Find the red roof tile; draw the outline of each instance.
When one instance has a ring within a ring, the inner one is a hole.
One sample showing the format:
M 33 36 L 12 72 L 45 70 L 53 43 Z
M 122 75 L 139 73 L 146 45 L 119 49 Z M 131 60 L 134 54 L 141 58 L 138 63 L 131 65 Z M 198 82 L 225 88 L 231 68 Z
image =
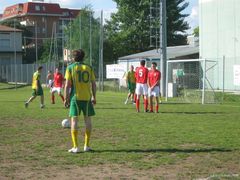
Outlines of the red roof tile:
M 80 10 L 63 8 L 60 8 L 59 4 L 49 3 L 40 3 L 32 2 L 28 2 L 22 4 L 22 3 L 10 6 L 6 8 L 5 8 L 3 16 L 3 18 L 7 18 L 19 15 L 29 14 L 36 15 L 46 14 L 51 15 L 60 16 L 64 18 L 70 18 L 70 17 L 74 18 L 79 14 Z M 68 12 L 69 16 L 66 15 L 68 14 L 63 12 Z

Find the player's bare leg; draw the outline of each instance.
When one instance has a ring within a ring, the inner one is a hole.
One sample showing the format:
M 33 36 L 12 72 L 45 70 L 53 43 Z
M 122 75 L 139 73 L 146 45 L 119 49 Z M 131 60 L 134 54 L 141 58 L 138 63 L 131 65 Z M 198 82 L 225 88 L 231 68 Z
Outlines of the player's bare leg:
M 87 152 L 92 150 L 90 147 L 90 139 L 92 128 L 91 117 L 84 116 L 86 117 L 84 117 L 85 125 L 85 139 L 84 148 L 84 152 Z
M 60 93 L 62 92 L 58 92 L 58 96 L 60 96 L 62 100 L 62 102 L 64 102 L 64 98 L 62 94 Z
M 40 107 L 43 108 L 45 107 L 44 102 L 44 95 L 41 95 L 40 99 L 41 103 Z
M 56 92 L 52 92 L 51 95 L 51 103 L 54 104 L 55 104 L 55 97 L 54 93 Z
M 72 117 L 71 120 L 71 134 L 73 147 L 72 148 L 67 151 L 73 153 L 78 153 L 80 151 L 78 147 L 78 118 L 76 117 Z
M 140 109 L 139 105 L 140 107 L 140 96 L 142 96 L 137 94 L 136 97 L 136 108 L 137 112 L 140 112 L 139 107 Z
M 150 108 L 150 112 L 153 112 L 153 96 L 150 96 L 149 98 Z
M 31 96 L 27 102 L 25 104 L 26 109 L 31 101 L 32 102 L 36 97 L 37 96 L 35 96 Z
M 129 99 L 131 95 L 131 93 L 129 91 L 127 98 L 125 102 L 125 104 L 127 104 Z
M 147 112 L 148 112 L 148 96 L 146 95 L 144 95 L 144 111 Z

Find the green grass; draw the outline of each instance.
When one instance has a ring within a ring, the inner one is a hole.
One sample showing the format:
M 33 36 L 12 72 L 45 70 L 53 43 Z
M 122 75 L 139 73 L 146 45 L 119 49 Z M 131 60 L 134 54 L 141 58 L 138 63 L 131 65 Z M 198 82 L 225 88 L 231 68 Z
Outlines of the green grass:
M 150 179 L 180 179 L 191 179 L 209 177 L 217 179 L 229 178 L 238 179 L 240 176 L 231 176 L 240 172 L 240 102 L 234 99 L 240 100 L 239 96 L 229 95 L 224 96 L 225 100 L 223 104 L 212 105 L 164 103 L 160 105 L 160 114 L 136 113 L 133 104 L 124 105 L 126 93 L 108 92 L 98 92 L 97 96 L 96 115 L 93 119 L 93 131 L 91 141 L 91 146 L 95 151 L 91 153 L 81 153 L 74 155 L 66 152 L 71 146 L 70 130 L 61 128 L 61 121 L 68 117 L 68 110 L 64 108 L 58 97 L 55 105 L 50 104 L 50 95 L 47 88 L 45 91 L 46 109 L 39 109 L 39 98 L 29 105 L 28 109 L 24 109 L 24 102 L 31 94 L 31 87 L 22 88 L 0 91 L 0 177 L 13 180 L 23 173 L 25 178 L 32 179 L 32 173 L 37 174 L 36 178 L 50 179 L 56 177 L 57 173 L 78 167 L 85 168 L 95 168 L 99 170 L 93 179 L 101 174 L 100 179 L 123 178 L 135 179 L 147 177 L 140 172 L 146 172 Z M 83 128 L 83 118 L 81 115 L 80 124 L 81 133 Z M 83 148 L 83 138 L 81 134 L 79 142 Z M 101 167 L 110 169 L 100 171 Z M 52 168 L 57 169 L 54 174 Z M 127 171 L 124 175 L 120 173 Z

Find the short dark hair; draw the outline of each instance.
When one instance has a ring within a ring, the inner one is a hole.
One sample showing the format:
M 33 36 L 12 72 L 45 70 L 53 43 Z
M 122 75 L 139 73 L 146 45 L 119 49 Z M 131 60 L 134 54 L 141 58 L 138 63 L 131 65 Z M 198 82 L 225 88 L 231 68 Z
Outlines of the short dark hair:
M 145 60 L 141 60 L 140 63 L 142 66 L 145 66 Z
M 43 68 L 43 66 L 39 66 L 37 70 L 42 70 Z
M 80 62 L 78 61 L 83 61 L 85 54 L 83 50 L 81 49 L 77 49 L 79 50 L 75 50 L 73 51 L 73 55 L 74 61 Z
M 157 66 L 157 63 L 156 62 L 152 62 L 153 65 Z

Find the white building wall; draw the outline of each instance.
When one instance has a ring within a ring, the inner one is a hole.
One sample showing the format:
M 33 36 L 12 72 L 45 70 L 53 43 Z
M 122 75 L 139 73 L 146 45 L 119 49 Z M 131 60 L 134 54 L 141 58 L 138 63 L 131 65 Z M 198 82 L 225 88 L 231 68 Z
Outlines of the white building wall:
M 240 0 L 199 0 L 199 15 L 200 45 L 200 57 L 205 59 L 214 60 L 218 61 L 218 65 L 216 69 L 215 68 L 214 78 L 218 82 L 214 84 L 214 88 L 223 88 L 223 56 L 225 56 L 225 89 L 230 90 L 240 90 L 240 86 L 233 85 L 233 65 L 240 65 Z

